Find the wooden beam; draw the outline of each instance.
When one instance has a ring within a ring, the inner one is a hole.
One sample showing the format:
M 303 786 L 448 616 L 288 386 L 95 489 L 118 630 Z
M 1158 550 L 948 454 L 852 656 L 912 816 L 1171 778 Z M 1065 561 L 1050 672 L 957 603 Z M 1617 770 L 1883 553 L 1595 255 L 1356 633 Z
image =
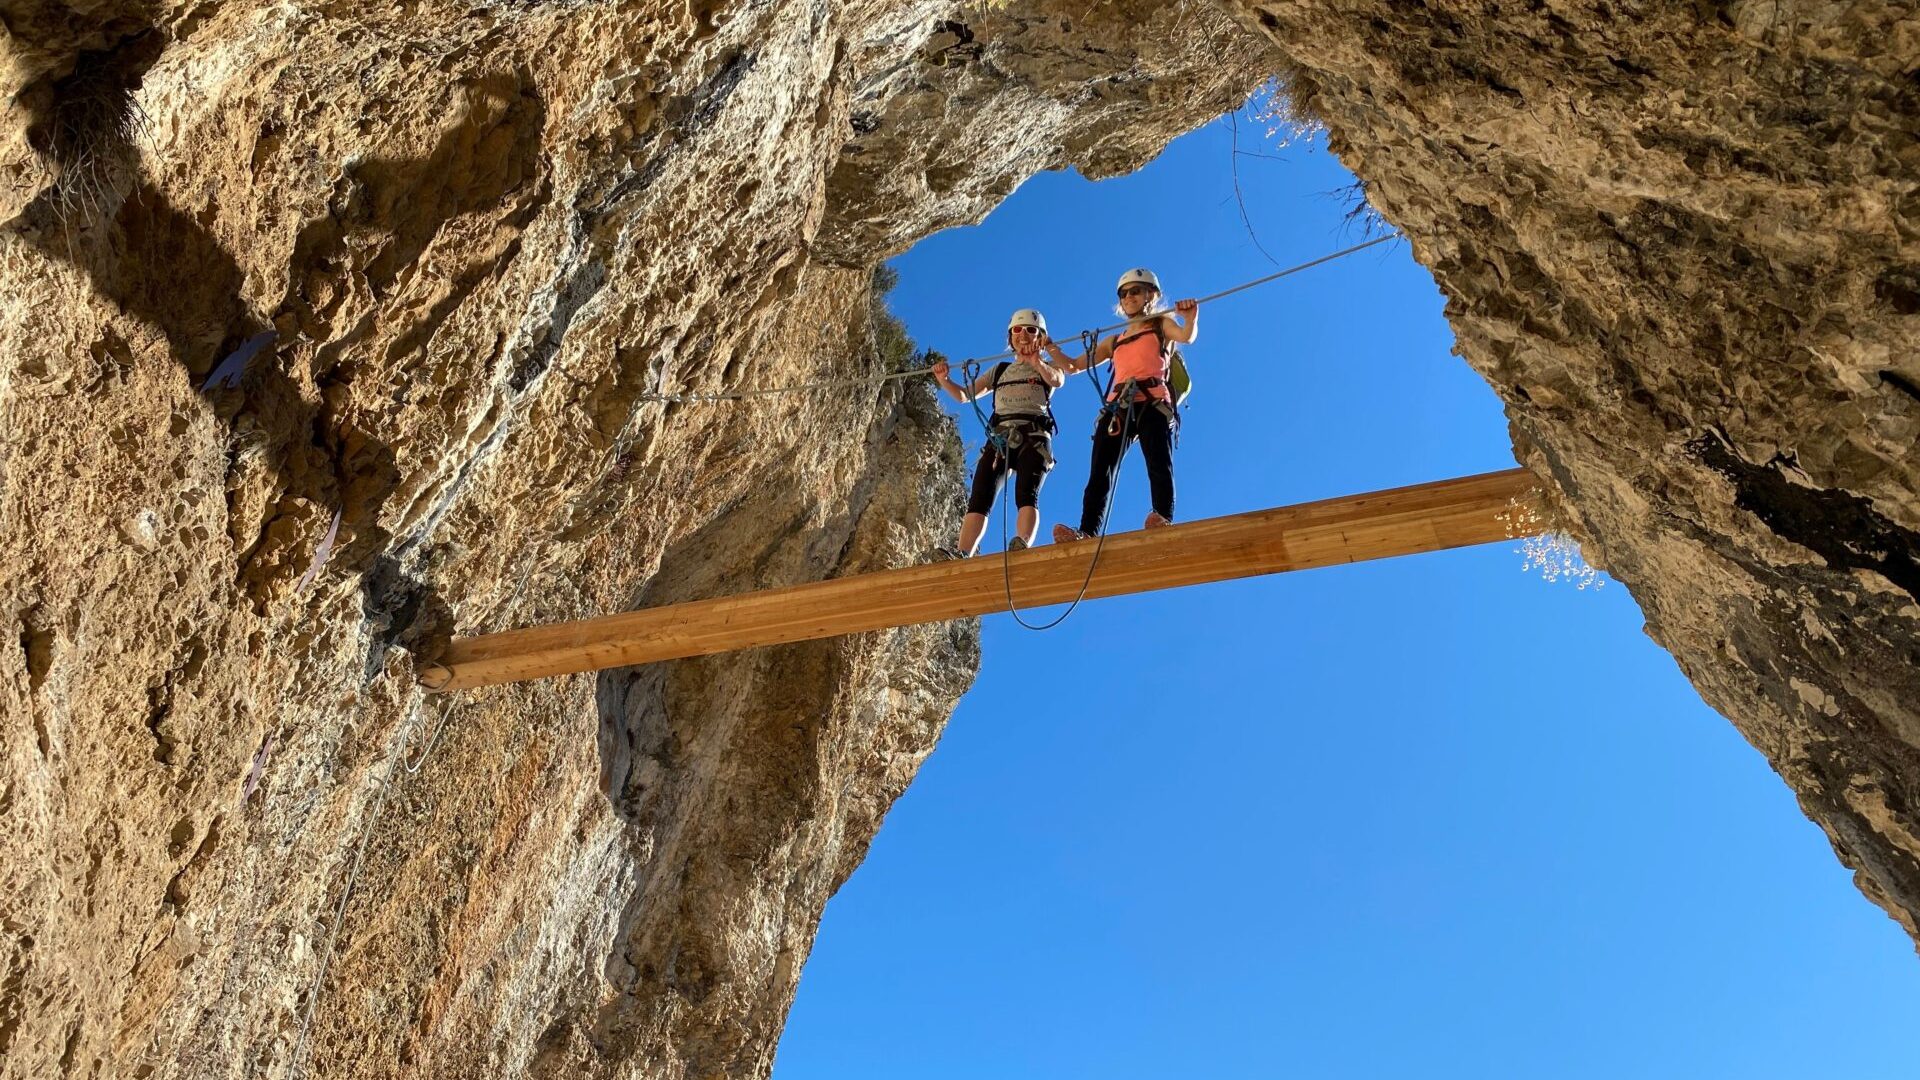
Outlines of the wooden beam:
M 439 663 L 421 666 L 419 680 L 429 690 L 446 691 L 940 621 L 1006 610 L 1008 596 L 1001 555 L 920 565 L 808 584 L 454 640 Z M 1509 538 L 1503 512 L 1513 499 L 1527 497 L 1535 485 L 1526 469 L 1506 471 L 1108 536 L 1085 596 L 1098 598 L 1480 544 Z M 1011 556 L 1013 601 L 1023 608 L 1071 601 L 1082 587 L 1095 541 L 1033 548 Z

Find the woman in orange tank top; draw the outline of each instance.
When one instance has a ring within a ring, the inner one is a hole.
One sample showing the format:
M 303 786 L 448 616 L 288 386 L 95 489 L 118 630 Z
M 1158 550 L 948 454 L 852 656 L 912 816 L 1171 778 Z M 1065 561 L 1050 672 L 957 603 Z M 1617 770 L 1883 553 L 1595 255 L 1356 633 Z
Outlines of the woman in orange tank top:
M 1079 529 L 1058 523 L 1052 532 L 1057 543 L 1095 536 L 1102 530 L 1110 489 L 1128 445 L 1138 439 L 1147 466 L 1153 507 L 1144 524 L 1149 528 L 1171 524 L 1174 512 L 1173 445 L 1177 416 L 1168 383 L 1171 344 L 1191 344 L 1197 335 L 1197 300 L 1179 300 L 1170 311 L 1160 305 L 1161 288 L 1155 274 L 1142 267 L 1123 273 L 1118 285 L 1119 312 L 1129 320 L 1127 328 L 1099 342 L 1091 355 L 1070 360 L 1065 367 L 1071 373 L 1109 362 L 1113 364 L 1112 390 L 1095 429 L 1092 459 Z

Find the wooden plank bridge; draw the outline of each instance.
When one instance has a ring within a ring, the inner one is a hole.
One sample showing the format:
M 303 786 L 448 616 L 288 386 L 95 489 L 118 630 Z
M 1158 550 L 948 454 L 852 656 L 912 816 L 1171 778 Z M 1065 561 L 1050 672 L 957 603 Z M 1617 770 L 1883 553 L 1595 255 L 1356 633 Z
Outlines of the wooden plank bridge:
M 1534 479 L 1524 469 L 1509 470 L 1108 536 L 1090 582 L 1086 576 L 1095 541 L 1038 547 L 1011 555 L 1012 601 L 1022 609 L 1072 601 L 1082 588 L 1091 599 L 1475 545 L 1510 538 L 1506 508 L 1534 491 Z M 906 567 L 839 579 L 453 640 L 440 661 L 420 666 L 419 683 L 431 691 L 450 691 L 980 615 L 1006 610 L 1008 590 L 1002 558 L 998 555 Z

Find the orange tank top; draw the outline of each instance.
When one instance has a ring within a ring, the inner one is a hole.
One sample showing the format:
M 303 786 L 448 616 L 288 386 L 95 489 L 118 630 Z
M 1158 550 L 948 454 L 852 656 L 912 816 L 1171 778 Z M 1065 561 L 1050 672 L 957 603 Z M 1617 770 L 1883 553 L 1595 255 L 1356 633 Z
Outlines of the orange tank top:
M 1163 400 L 1170 399 L 1170 394 L 1165 384 L 1169 374 L 1169 360 L 1162 348 L 1160 336 L 1154 332 L 1153 324 L 1148 324 L 1132 336 L 1116 338 L 1112 355 L 1114 391 L 1108 395 L 1111 401 L 1121 385 L 1130 380 L 1159 380 L 1159 385 L 1134 395 L 1134 400 L 1144 400 L 1149 396 Z

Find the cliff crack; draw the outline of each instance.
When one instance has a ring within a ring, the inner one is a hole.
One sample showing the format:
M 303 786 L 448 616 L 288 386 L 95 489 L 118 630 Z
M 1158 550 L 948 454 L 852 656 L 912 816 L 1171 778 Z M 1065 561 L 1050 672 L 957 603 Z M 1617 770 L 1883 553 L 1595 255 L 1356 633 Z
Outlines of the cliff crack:
M 1920 601 L 1920 535 L 1903 528 L 1873 509 L 1872 500 L 1841 490 L 1813 488 L 1794 483 L 1779 469 L 1780 460 L 1757 466 L 1741 458 L 1716 435 L 1703 435 L 1686 444 L 1689 452 L 1736 485 L 1736 505 L 1756 515 L 1773 533 L 1818 553 L 1832 569 L 1844 572 L 1860 568 L 1875 571 Z

